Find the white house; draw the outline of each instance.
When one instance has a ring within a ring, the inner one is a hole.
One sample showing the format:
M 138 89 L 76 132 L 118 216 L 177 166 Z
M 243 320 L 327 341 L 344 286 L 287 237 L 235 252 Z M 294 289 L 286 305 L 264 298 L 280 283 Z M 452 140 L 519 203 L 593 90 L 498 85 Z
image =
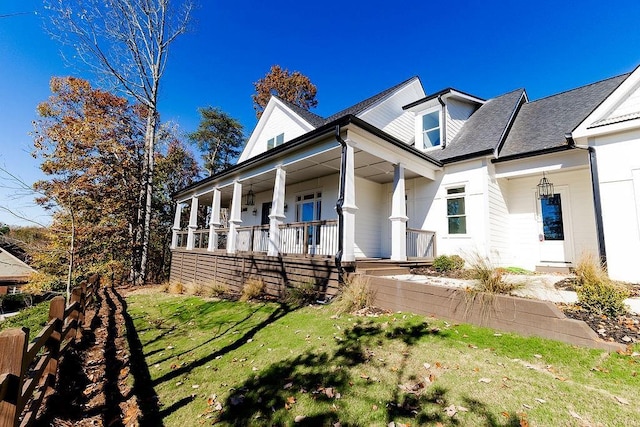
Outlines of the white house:
M 173 239 L 172 280 L 224 281 L 228 283 L 258 274 L 274 286 L 310 279 L 330 290 L 342 270 L 353 270 L 378 259 L 401 265 L 427 260 L 441 254 L 486 255 L 497 265 L 535 269 L 570 269 L 582 252 L 591 252 L 607 263 L 611 278 L 640 283 L 640 268 L 635 261 L 640 253 L 640 68 L 635 71 L 535 101 L 529 100 L 524 88 L 487 100 L 450 88 L 427 96 L 418 77 L 412 78 L 325 119 L 275 97 L 271 99 L 235 166 L 184 189 L 175 195 L 177 205 Z M 197 210 L 207 207 L 208 224 L 198 224 Z M 182 210 L 190 210 L 188 226 L 183 228 Z

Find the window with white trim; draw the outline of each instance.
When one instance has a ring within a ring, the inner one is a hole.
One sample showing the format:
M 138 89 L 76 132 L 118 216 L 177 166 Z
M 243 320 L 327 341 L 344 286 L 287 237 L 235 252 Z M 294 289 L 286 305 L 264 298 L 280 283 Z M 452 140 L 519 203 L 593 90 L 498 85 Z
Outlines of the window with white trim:
M 271 149 L 280 145 L 284 143 L 284 133 L 282 133 L 270 139 L 267 142 L 267 149 Z
M 465 188 L 464 185 L 459 187 L 447 188 L 447 210 L 448 234 L 467 234 L 466 219 Z
M 438 110 L 422 115 L 422 137 L 423 149 L 425 149 L 440 146 L 441 142 L 441 129 L 440 110 Z

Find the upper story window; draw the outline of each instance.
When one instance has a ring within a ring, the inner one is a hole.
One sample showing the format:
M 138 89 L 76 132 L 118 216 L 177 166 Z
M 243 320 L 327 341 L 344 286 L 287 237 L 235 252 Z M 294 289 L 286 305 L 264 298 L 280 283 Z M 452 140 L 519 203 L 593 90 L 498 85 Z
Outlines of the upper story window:
M 282 133 L 270 139 L 267 142 L 267 149 L 271 149 L 284 143 L 284 133 Z
M 467 234 L 466 225 L 465 186 L 460 186 L 462 187 L 447 188 L 447 209 L 448 231 L 449 234 Z
M 426 149 L 434 147 L 440 146 L 441 142 L 441 136 L 440 128 L 441 130 L 440 110 L 437 110 L 430 113 L 428 113 L 422 116 L 422 133 L 423 149 Z

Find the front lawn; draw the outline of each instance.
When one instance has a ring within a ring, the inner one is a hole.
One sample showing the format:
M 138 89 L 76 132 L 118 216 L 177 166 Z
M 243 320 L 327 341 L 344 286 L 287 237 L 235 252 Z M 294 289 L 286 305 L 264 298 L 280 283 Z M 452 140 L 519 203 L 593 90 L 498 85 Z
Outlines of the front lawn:
M 151 291 L 127 296 L 128 309 L 134 323 L 160 404 L 160 414 L 166 426 L 233 425 L 387 425 L 393 421 L 397 425 L 442 425 L 537 426 L 635 425 L 640 417 L 637 399 L 640 388 L 640 357 L 578 348 L 554 341 L 519 336 L 471 326 L 452 324 L 418 315 L 398 313 L 376 317 L 335 316 L 330 306 L 305 307 L 296 310 L 274 303 L 248 303 L 206 300 Z

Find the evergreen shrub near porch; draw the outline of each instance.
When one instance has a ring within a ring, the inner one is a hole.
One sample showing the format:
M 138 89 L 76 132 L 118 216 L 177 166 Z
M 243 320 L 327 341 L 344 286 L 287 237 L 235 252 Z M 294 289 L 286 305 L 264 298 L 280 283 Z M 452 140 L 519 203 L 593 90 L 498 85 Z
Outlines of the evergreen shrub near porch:
M 578 281 L 576 292 L 578 297 L 579 305 L 590 312 L 599 315 L 603 315 L 614 318 L 627 313 L 628 309 L 623 300 L 630 297 L 630 291 L 628 287 L 623 284 L 612 281 L 593 255 L 589 254 L 583 254 L 576 265 L 575 271 Z

